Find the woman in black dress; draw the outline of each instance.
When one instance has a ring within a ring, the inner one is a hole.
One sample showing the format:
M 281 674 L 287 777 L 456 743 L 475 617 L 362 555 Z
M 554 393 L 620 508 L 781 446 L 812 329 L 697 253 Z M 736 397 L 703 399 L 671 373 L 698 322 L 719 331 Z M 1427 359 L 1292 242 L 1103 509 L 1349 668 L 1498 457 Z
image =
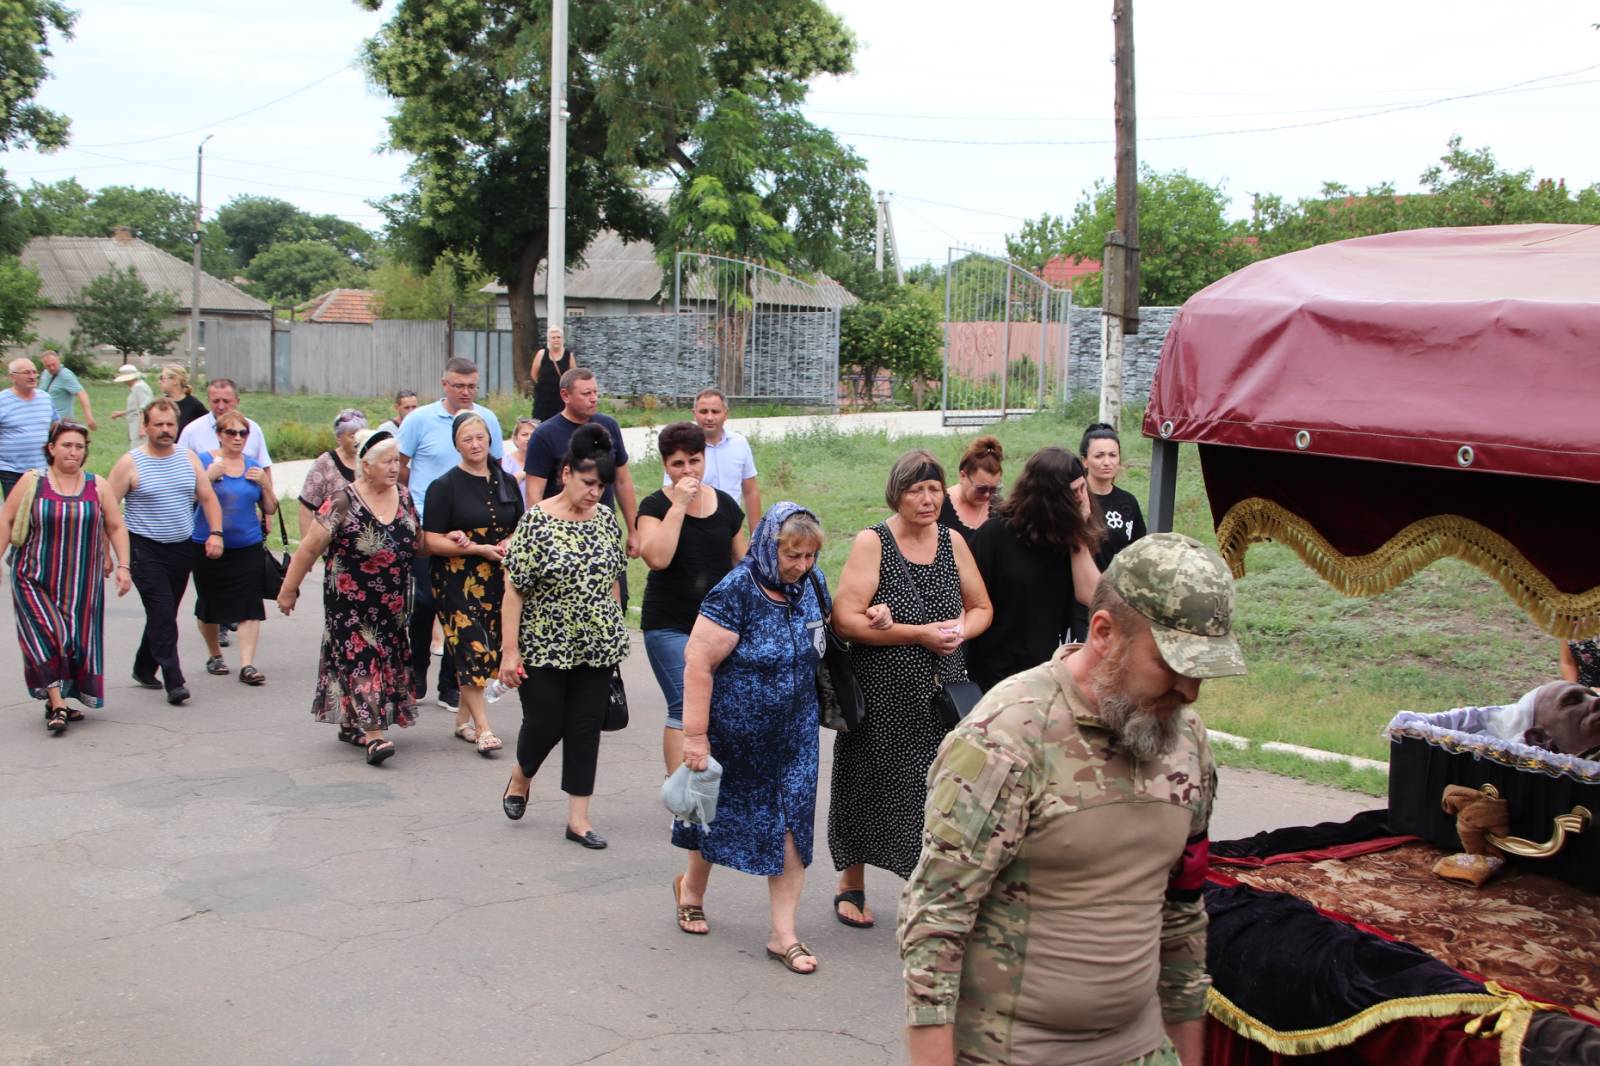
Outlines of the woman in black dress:
M 938 521 L 958 534 L 970 545 L 974 534 L 994 513 L 999 502 L 1002 480 L 1003 447 L 997 438 L 987 435 L 974 439 L 967 447 L 958 464 L 958 482 L 947 490 Z
M 177 405 L 179 418 L 178 425 L 180 433 L 191 422 L 207 413 L 206 405 L 193 396 L 189 384 L 188 370 L 180 364 L 170 364 L 162 367 L 158 379 L 162 394 Z
M 454 735 L 476 746 L 484 757 L 503 746 L 488 722 L 484 689 L 498 674 L 501 643 L 501 604 L 504 587 L 502 561 L 524 507 L 516 483 L 490 455 L 490 432 L 483 417 L 470 410 L 458 414 L 452 424 L 453 438 L 462 461 L 427 487 L 423 525 L 427 547 L 432 557 L 432 586 L 445 636 L 443 654 L 452 658 L 461 690 Z
M 561 376 L 575 366 L 575 353 L 566 350 L 564 346 L 564 334 L 561 327 L 551 326 L 547 332 L 547 347 L 539 350 L 534 357 L 531 368 L 533 387 L 532 417 L 540 423 L 559 413 L 563 407 L 559 384 Z
M 1095 591 L 1100 573 L 1093 556 L 1102 536 L 1088 500 L 1084 466 L 1068 449 L 1047 446 L 1030 457 L 999 514 L 987 521 L 972 538 L 971 549 L 994 609 L 993 625 L 969 644 L 966 661 L 971 679 L 986 692 L 1005 678 L 1048 660 L 1068 636 L 1074 604 L 1087 604 Z
M 945 499 L 945 472 L 929 452 L 914 449 L 901 456 L 890 471 L 885 499 L 894 513 L 886 520 L 856 535 L 841 577 L 832 615 L 836 632 L 852 642 L 854 666 L 866 699 L 866 715 L 860 726 L 835 738 L 828 831 L 830 851 L 840 877 L 834 910 L 839 921 L 855 928 L 869 927 L 875 922 L 864 897 L 864 866 L 870 864 L 907 878 L 920 854 L 926 773 L 946 732 L 930 706 L 936 675 L 947 683 L 966 679 L 962 643 L 985 632 L 993 612 L 967 543 L 936 521 Z M 891 624 L 879 629 L 870 611 L 878 605 L 888 605 Z

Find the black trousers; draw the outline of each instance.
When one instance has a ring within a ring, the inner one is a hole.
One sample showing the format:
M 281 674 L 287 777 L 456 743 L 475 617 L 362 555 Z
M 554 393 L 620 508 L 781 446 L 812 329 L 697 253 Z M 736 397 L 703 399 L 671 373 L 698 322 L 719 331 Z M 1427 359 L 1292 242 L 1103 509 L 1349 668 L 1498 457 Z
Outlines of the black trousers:
M 0 500 L 4 499 L 13 490 L 20 479 L 22 472 L 18 471 L 0 470 Z
M 178 608 L 187 586 L 192 565 L 194 547 L 189 540 L 168 544 L 130 532 L 131 576 L 145 610 L 146 622 L 133 665 L 134 674 L 142 678 L 155 678 L 159 666 L 164 687 L 169 692 L 185 683 L 178 657 Z
M 431 650 L 433 625 L 438 613 L 432 590 L 430 557 L 415 557 L 412 562 L 413 584 L 413 609 L 409 625 L 409 637 L 411 653 L 413 695 L 419 699 L 425 697 L 427 690 L 427 678 L 432 656 Z M 438 684 L 439 696 L 459 697 L 459 687 L 453 658 L 448 654 L 441 657 Z
M 562 744 L 562 790 L 573 796 L 589 796 L 593 793 L 602 722 L 609 697 L 612 668 L 583 666 L 565 669 L 529 666 L 519 692 L 524 715 L 517 743 L 517 759 L 523 774 L 531 779 L 558 742 Z

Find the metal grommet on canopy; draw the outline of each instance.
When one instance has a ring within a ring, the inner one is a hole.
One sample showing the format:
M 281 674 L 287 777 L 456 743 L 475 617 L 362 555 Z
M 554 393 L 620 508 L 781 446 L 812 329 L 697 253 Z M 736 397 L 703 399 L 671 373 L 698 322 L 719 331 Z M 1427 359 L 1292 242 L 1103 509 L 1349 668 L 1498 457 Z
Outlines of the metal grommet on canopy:
M 1158 431 L 1160 436 L 1165 439 L 1171 437 L 1174 427 L 1172 420 L 1168 419 L 1161 422 Z
M 1295 434 L 1294 443 L 1297 449 L 1301 450 L 1305 450 L 1309 448 L 1311 441 L 1311 434 L 1306 430 L 1302 429 Z
M 1456 456 L 1458 464 L 1463 467 L 1471 466 L 1474 461 L 1474 451 L 1472 447 L 1468 445 L 1463 445 L 1458 450 Z

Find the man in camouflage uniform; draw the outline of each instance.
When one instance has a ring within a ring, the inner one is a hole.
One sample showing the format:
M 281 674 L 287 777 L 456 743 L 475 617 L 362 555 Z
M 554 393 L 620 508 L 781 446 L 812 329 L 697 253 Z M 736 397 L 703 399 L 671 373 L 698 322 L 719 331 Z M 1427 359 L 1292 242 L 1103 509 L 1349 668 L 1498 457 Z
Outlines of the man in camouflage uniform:
M 1115 557 L 1092 599 L 1087 643 L 1065 646 L 1052 660 L 998 684 L 946 740 L 930 771 L 922 855 L 901 899 L 899 935 L 907 985 L 908 1043 L 913 1066 L 953 1063 L 1199 1064 L 1203 1057 L 1206 918 L 1202 898 L 1216 771 L 1203 724 L 1190 709 L 1203 678 L 1241 674 L 1246 669 L 1230 627 L 1234 593 L 1231 577 L 1218 555 L 1191 538 L 1160 533 L 1136 542 Z

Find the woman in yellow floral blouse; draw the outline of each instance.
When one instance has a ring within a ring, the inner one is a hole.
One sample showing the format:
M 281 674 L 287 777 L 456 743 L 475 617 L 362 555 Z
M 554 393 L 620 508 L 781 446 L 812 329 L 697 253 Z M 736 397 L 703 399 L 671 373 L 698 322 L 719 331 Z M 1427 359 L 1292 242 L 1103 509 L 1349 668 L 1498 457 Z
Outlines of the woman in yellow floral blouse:
M 486 757 L 503 746 L 488 722 L 484 689 L 498 672 L 501 646 L 500 609 L 504 585 L 502 561 L 524 506 L 516 483 L 490 456 L 490 432 L 483 418 L 469 409 L 456 417 L 452 426 L 454 442 L 462 461 L 428 487 L 424 509 L 424 529 L 432 560 L 432 586 L 445 636 L 443 654 L 452 658 L 461 690 L 454 735 L 473 744 Z

